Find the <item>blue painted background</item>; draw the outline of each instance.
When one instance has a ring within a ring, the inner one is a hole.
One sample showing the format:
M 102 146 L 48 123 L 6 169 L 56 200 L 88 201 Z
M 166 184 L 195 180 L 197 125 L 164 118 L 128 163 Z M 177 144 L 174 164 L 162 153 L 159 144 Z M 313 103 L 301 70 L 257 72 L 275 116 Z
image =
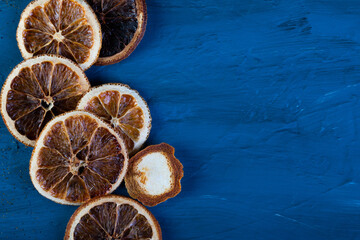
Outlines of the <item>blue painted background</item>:
M 93 85 L 109 82 L 123 82 L 138 90 L 148 100 L 153 118 L 153 127 L 148 144 L 167 142 L 176 148 L 176 155 L 184 165 L 183 191 L 177 197 L 150 209 L 160 222 L 165 240 L 196 239 L 202 240 L 215 239 L 286 240 L 309 239 L 360 239 L 360 40 L 360 0 L 147 0 L 149 17 L 147 32 L 138 49 L 126 60 L 116 65 L 92 68 L 86 72 Z M 62 239 L 67 222 L 76 208 L 56 204 L 39 195 L 33 187 L 28 174 L 28 166 L 31 150 L 16 141 L 0 123 L 0 239 Z M 0 0 L 0 75 L 2 83 L 13 67 L 22 60 L 14 37 L 21 12 L 30 1 L 21 0 Z M 123 184 L 115 193 L 127 194 Z

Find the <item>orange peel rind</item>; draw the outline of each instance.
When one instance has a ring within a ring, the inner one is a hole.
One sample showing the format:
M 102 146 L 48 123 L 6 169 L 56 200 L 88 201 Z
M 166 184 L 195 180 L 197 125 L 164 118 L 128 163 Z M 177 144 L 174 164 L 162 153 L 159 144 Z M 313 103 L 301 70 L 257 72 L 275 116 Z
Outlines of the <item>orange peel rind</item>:
M 165 143 L 160 143 L 162 144 L 150 146 L 141 151 L 134 156 L 130 160 L 128 171 L 125 177 L 125 181 L 126 187 L 130 196 L 138 200 L 147 206 L 154 206 L 171 198 L 180 193 L 181 189 L 181 184 L 180 182 L 183 176 L 183 167 L 179 160 L 174 156 L 175 150 L 173 147 Z

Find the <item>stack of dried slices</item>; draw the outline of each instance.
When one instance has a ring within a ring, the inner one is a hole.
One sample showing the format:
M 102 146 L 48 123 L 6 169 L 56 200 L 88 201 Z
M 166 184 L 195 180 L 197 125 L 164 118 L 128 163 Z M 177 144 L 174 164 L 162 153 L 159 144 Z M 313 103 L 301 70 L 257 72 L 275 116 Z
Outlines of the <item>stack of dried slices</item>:
M 30 176 L 35 187 L 41 195 L 58 203 L 72 205 L 81 205 L 71 218 L 66 229 L 65 239 L 161 239 L 160 226 L 154 217 L 146 208 L 136 201 L 125 197 L 110 195 L 120 184 L 124 178 L 129 195 L 147 206 L 154 206 L 178 194 L 181 189 L 180 181 L 183 176 L 183 166 L 174 155 L 174 148 L 164 143 L 139 151 L 149 135 L 151 127 L 151 115 L 145 100 L 134 90 L 123 84 L 107 84 L 92 88 L 83 71 L 95 64 L 104 65 L 116 63 L 126 58 L 138 45 L 144 34 L 147 18 L 145 0 L 53 0 L 35 0 L 29 4 L 23 12 L 17 31 L 17 40 L 21 53 L 25 60 L 13 69 L 4 84 L 1 94 L 1 114 L 8 129 L 15 138 L 25 144 L 34 148 L 30 161 Z

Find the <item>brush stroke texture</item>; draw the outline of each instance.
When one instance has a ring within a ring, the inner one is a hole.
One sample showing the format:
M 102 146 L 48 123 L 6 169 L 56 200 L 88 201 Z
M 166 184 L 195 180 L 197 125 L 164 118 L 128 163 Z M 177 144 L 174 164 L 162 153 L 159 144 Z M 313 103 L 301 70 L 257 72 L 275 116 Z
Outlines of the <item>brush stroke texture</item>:
M 87 73 L 93 85 L 109 82 L 123 82 L 138 90 L 148 101 L 153 117 L 153 127 L 148 144 L 167 142 L 176 147 L 176 156 L 184 163 L 185 176 L 182 182 L 183 190 L 177 197 L 151 209 L 161 224 L 165 240 L 250 239 L 254 240 L 303 239 L 325 240 L 340 239 L 360 239 L 360 137 L 360 44 L 360 0 L 244 0 L 240 1 L 226 0 L 147 0 L 149 17 L 149 22 L 144 40 L 132 55 L 120 64 L 91 68 Z M 28 176 L 28 166 L 31 150 L 18 143 L 0 123 L 0 239 L 62 239 L 67 221 L 76 208 L 53 203 L 39 195 L 33 187 Z M 29 1 L 2 0 L 0 5 L 0 76 L 3 83 L 10 70 L 22 60 L 15 41 L 16 27 L 22 10 Z M 123 184 L 116 193 L 127 195 Z

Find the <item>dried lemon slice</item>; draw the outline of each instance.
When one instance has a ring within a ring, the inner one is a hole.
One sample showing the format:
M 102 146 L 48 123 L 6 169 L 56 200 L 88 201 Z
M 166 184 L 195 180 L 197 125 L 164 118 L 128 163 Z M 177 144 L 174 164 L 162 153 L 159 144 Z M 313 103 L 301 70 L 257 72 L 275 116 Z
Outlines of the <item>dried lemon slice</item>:
M 145 32 L 147 20 L 147 13 L 145 0 L 87 0 L 94 10 L 100 22 L 102 30 L 103 42 L 100 56 L 96 64 L 99 65 L 105 65 L 117 63 L 128 57 L 135 49 L 138 45 L 143 37 Z
M 79 100 L 90 88 L 90 84 L 82 70 L 74 62 L 62 57 L 42 55 L 29 59 L 21 63 L 11 72 L 3 86 L 1 94 L 1 113 L 7 127 L 13 136 L 20 141 L 29 146 L 34 146 L 35 142 L 44 126 L 54 117 L 67 111 L 74 110 Z
M 154 206 L 171 198 L 180 193 L 181 189 L 181 185 L 180 181 L 183 176 L 183 167 L 179 160 L 174 157 L 175 149 L 166 143 L 163 143 L 158 145 L 150 146 L 141 151 L 130 159 L 128 171 L 125 178 L 126 187 L 130 196 L 138 200 L 147 206 Z
M 58 203 L 73 205 L 78 205 L 85 202 L 94 197 L 110 193 L 118 187 L 123 179 L 127 169 L 128 161 L 128 156 L 123 141 L 111 127 L 93 114 L 81 111 L 72 111 L 59 116 L 48 123 L 40 135 L 33 152 L 30 162 L 30 173 L 31 179 L 36 189 L 44 196 Z
M 64 240 L 78 240 L 121 239 L 136 240 L 134 239 L 145 240 L 161 240 L 162 236 L 160 227 L 154 216 L 143 206 L 134 200 L 124 197 L 112 195 L 108 195 L 93 199 L 77 209 L 70 219 L 67 226 Z
M 79 102 L 77 109 L 87 111 L 93 113 L 112 126 L 121 136 L 124 140 L 130 154 L 135 152 L 140 149 L 140 148 L 147 139 L 151 129 L 151 118 L 149 109 L 146 103 L 136 90 L 134 90 L 123 84 L 105 84 L 100 86 L 92 88 Z
M 78 63 L 83 70 L 87 69 L 93 65 L 97 60 L 100 53 L 102 42 L 101 26 L 91 7 L 83 0 L 35 0 L 26 7 L 21 16 L 17 31 L 17 40 L 22 56 L 27 59 L 40 54 L 54 54 L 61 55 Z

